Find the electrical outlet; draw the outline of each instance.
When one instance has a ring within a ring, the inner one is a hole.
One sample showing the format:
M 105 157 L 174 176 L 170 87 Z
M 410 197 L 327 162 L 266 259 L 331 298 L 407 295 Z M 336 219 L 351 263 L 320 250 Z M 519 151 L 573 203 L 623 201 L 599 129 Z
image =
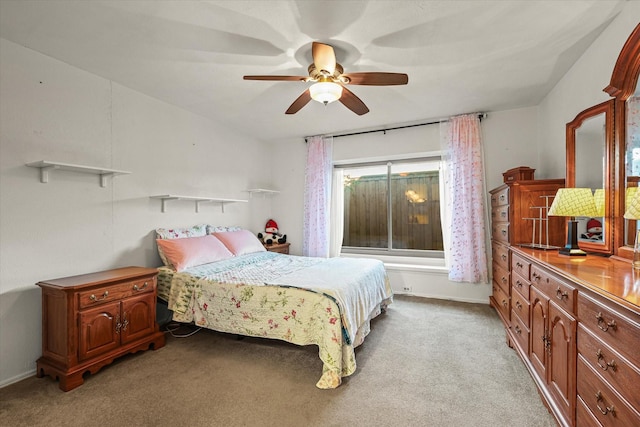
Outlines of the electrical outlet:
M 410 292 L 412 291 L 412 287 L 408 286 L 404 286 L 403 289 L 404 292 Z

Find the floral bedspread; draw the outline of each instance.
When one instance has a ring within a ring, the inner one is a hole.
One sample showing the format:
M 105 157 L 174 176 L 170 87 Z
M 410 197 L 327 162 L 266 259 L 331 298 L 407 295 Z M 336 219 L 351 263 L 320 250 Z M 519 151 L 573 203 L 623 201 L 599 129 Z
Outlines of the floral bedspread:
M 299 257 L 268 252 L 261 252 L 197 267 L 178 273 L 164 267 L 160 268 L 158 284 L 159 296 L 168 301 L 169 308 L 174 311 L 173 320 L 193 323 L 214 330 L 251 336 L 279 339 L 299 345 L 318 345 L 320 358 L 323 362 L 323 375 L 316 385 L 320 388 L 334 388 L 340 385 L 342 377 L 351 375 L 356 368 L 354 348 L 361 344 L 369 331 L 369 321 L 380 313 L 392 300 L 392 293 L 383 264 L 377 261 L 333 258 L 327 259 Z

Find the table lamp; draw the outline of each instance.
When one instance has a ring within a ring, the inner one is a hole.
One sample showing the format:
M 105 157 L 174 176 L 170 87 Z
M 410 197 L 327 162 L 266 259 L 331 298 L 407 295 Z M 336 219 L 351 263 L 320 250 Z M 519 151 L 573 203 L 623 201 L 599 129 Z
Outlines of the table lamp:
M 574 217 L 593 217 L 598 216 L 598 214 L 593 193 L 590 188 L 562 188 L 557 191 L 553 202 L 548 212 L 548 216 L 561 216 L 572 217 L 568 220 L 567 229 L 567 242 L 565 247 L 559 249 L 560 254 L 572 256 L 586 256 L 586 252 L 579 248 L 577 239 L 578 235 L 577 227 L 578 223 Z

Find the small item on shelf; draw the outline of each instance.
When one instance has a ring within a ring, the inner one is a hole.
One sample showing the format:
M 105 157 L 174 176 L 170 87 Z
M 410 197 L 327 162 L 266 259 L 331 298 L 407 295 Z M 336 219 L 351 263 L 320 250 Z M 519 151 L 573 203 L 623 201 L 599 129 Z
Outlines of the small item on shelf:
M 258 233 L 257 237 L 263 242 L 268 245 L 277 243 L 281 244 L 286 243 L 287 236 L 279 232 L 278 225 L 273 219 L 269 219 L 265 226 L 265 233 Z
M 510 169 L 503 173 L 503 179 L 504 183 L 508 183 L 523 180 L 533 180 L 534 178 L 535 169 L 525 166 L 520 166 L 515 168 Z

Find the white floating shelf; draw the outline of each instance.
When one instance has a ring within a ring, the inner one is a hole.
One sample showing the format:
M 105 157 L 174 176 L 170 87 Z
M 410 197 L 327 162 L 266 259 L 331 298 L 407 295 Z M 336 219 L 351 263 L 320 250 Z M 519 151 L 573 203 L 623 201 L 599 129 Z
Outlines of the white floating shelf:
M 221 205 L 222 212 L 224 213 L 224 204 L 229 203 L 248 202 L 248 200 L 232 199 L 221 198 L 201 197 L 184 196 L 174 195 L 160 195 L 156 196 L 150 196 L 150 198 L 155 199 L 160 199 L 162 202 L 162 207 L 161 209 L 163 213 L 166 212 L 166 202 L 172 200 L 191 201 L 195 201 L 195 210 L 198 214 L 200 207 L 200 203 L 217 203 Z
M 42 183 L 49 183 L 49 171 L 54 170 L 62 170 L 99 175 L 100 175 L 100 187 L 106 187 L 106 178 L 118 175 L 131 174 L 131 172 L 112 169 L 103 168 L 55 162 L 42 160 L 37 162 L 27 163 L 26 166 L 40 169 L 40 179 Z
M 270 196 L 273 195 L 280 193 L 280 192 L 281 191 L 258 188 L 254 188 L 256 189 L 250 189 L 246 191 L 249 193 L 250 197 L 252 197 L 254 193 L 257 194 L 262 194 L 263 196 L 264 197 L 268 195 Z

